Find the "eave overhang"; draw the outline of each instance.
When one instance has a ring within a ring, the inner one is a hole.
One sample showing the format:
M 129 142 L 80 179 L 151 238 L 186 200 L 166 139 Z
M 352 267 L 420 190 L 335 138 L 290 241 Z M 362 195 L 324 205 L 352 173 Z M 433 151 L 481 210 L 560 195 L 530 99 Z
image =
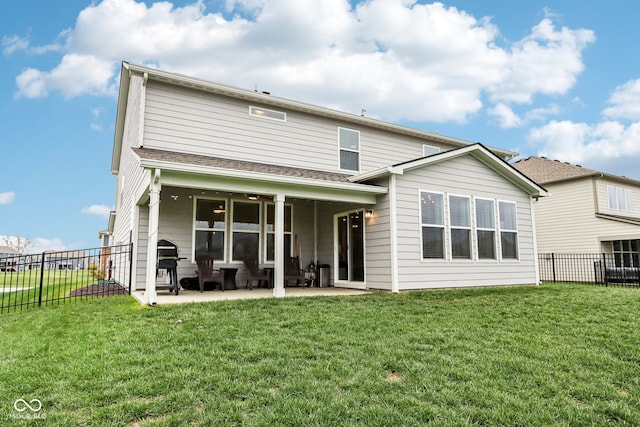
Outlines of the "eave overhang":
M 151 170 L 159 169 L 161 173 L 161 181 L 163 185 L 187 188 L 209 188 L 223 191 L 259 193 L 269 195 L 285 193 L 288 197 L 375 204 L 377 195 L 386 194 L 388 190 L 386 187 L 357 183 L 330 181 L 248 171 L 189 164 L 184 164 L 161 160 L 140 158 L 140 167 Z

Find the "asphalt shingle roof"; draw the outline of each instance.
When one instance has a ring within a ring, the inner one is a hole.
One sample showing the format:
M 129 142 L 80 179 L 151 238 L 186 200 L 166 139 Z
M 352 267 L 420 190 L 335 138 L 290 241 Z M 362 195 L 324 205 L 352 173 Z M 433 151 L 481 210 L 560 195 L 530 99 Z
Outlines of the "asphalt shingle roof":
M 348 182 L 352 175 L 307 169 L 244 161 L 208 156 L 145 148 L 132 148 L 135 153 L 142 159 L 165 162 L 209 167 L 223 169 L 236 170 L 260 173 L 320 180 L 340 182 Z
M 544 157 L 538 157 L 532 156 L 516 161 L 511 165 L 537 183 L 541 184 L 572 179 L 600 174 L 600 172 L 569 163 L 556 160 L 551 160 Z

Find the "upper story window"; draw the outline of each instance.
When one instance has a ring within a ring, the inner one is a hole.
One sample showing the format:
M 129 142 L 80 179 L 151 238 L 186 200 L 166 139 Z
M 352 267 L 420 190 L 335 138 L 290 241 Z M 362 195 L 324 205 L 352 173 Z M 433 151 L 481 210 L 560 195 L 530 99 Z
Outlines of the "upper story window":
M 275 120 L 285 122 L 286 120 L 286 113 L 253 106 L 249 106 L 249 114 L 252 116 L 258 117 Z
M 360 133 L 359 131 L 343 128 L 338 128 L 340 156 L 340 169 L 355 171 L 359 171 L 359 166 L 360 158 L 359 160 L 360 148 Z
M 632 192 L 630 189 L 626 189 L 617 186 L 607 185 L 609 209 L 631 212 L 633 211 Z
M 424 144 L 423 147 L 423 155 L 425 156 L 429 156 L 431 155 L 440 153 L 440 148 L 438 147 Z

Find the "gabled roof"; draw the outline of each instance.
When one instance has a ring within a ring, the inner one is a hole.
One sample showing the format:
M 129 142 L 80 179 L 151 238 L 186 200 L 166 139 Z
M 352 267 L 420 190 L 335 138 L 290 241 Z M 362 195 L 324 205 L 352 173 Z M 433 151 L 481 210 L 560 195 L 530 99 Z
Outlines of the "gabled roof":
M 130 79 L 131 74 L 141 75 L 147 80 L 153 80 L 216 94 L 266 105 L 310 114 L 351 123 L 357 126 L 364 126 L 383 130 L 402 135 L 406 135 L 420 139 L 424 142 L 438 142 L 456 147 L 463 147 L 472 144 L 471 142 L 434 133 L 395 124 L 360 115 L 343 112 L 337 110 L 279 97 L 270 94 L 224 85 L 165 71 L 128 63 L 123 61 L 121 71 L 112 162 L 112 173 L 118 173 L 120 163 L 121 149 L 128 98 Z M 492 148 L 492 151 L 505 158 L 514 158 L 518 153 L 498 148 Z
M 541 184 L 547 184 L 586 178 L 593 177 L 602 177 L 632 185 L 640 186 L 640 181 L 622 176 L 609 174 L 569 163 L 556 160 L 547 159 L 546 157 L 539 157 L 531 156 L 524 159 L 520 159 L 511 165 L 535 181 Z
M 545 189 L 513 167 L 482 144 L 478 143 L 461 148 L 447 151 L 381 168 L 370 172 L 357 175 L 350 178 L 353 182 L 364 182 L 374 178 L 391 174 L 404 174 L 405 171 L 434 164 L 464 155 L 471 155 L 514 184 L 534 197 L 544 197 L 549 195 Z

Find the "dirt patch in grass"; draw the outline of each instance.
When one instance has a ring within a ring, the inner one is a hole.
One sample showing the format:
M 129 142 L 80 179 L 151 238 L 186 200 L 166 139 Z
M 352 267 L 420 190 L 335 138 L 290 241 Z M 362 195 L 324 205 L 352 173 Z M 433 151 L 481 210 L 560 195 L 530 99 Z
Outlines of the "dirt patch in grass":
M 128 294 L 128 291 L 120 285 L 116 283 L 110 282 L 94 284 L 79 288 L 71 292 L 70 292 L 69 296 L 75 297 L 80 296 L 94 297 L 103 296 L 124 295 Z

